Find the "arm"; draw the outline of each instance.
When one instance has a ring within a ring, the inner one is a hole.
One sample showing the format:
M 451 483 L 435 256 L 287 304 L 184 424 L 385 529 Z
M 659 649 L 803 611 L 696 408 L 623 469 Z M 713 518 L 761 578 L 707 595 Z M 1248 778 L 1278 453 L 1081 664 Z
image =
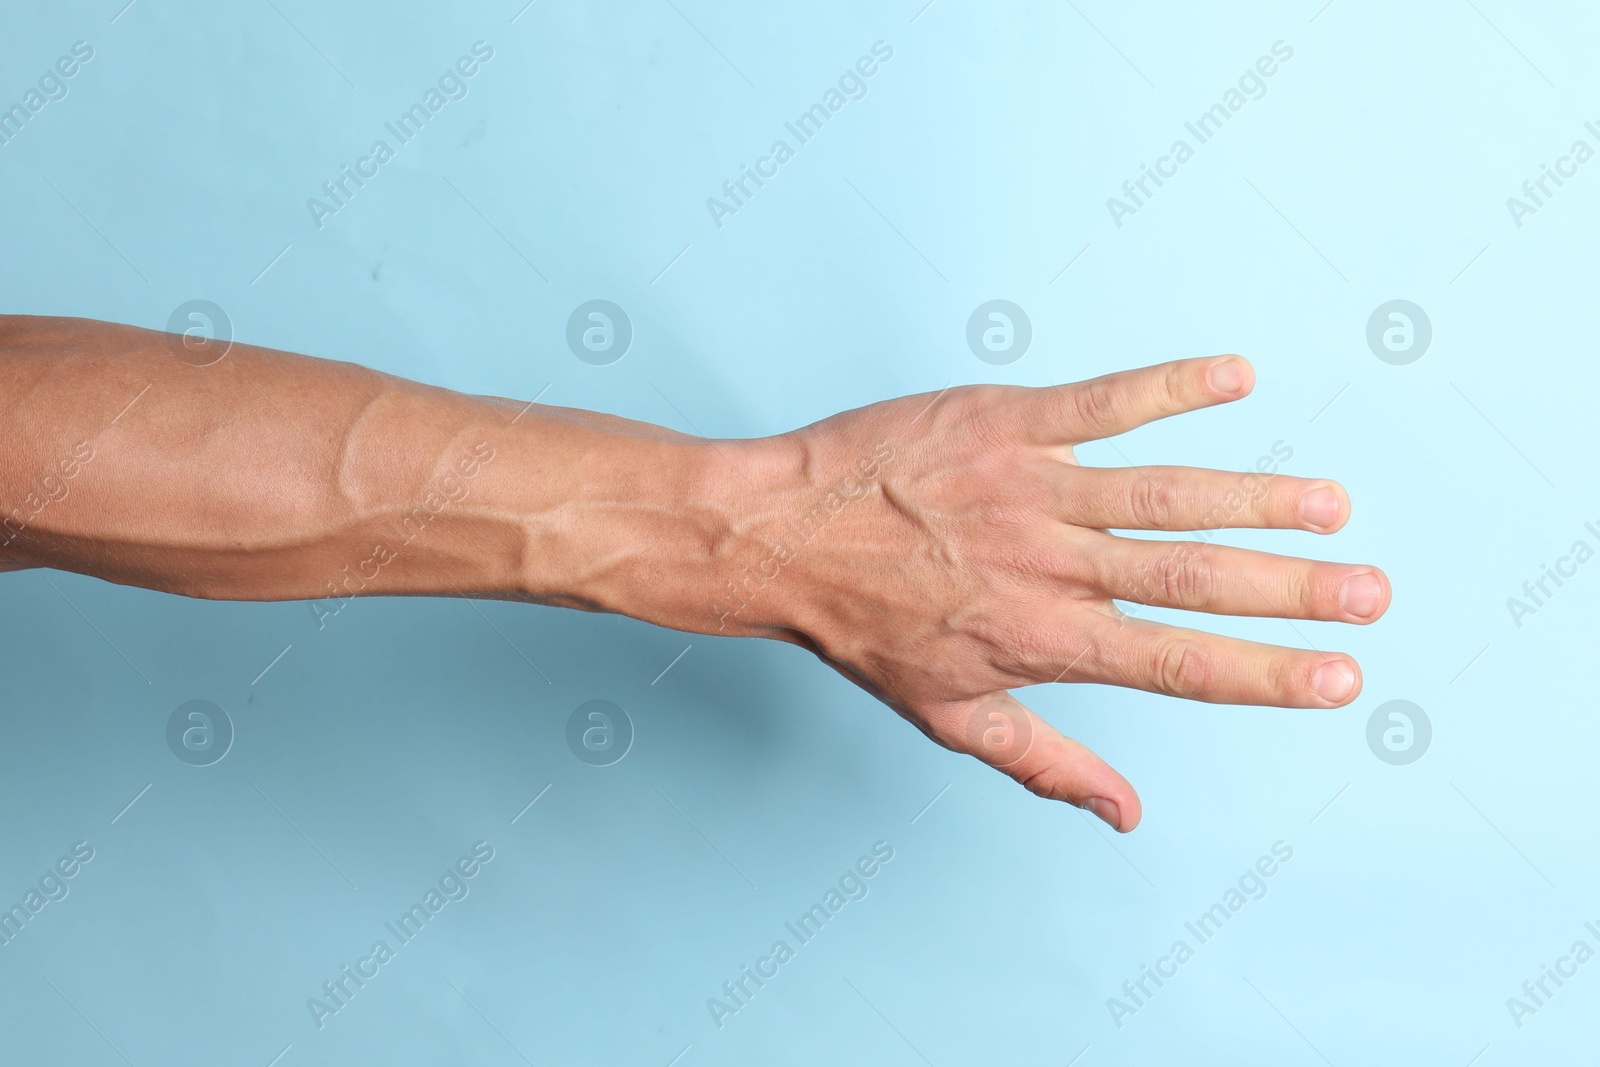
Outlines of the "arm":
M 672 558 L 705 560 L 720 533 L 707 482 L 706 443 L 658 427 L 583 411 L 454 393 L 351 364 L 235 345 L 215 364 L 199 367 L 175 356 L 173 335 L 89 321 L 15 317 L 0 319 L 0 416 L 5 419 L 0 481 L 0 563 L 64 568 L 126 584 L 212 599 L 282 600 L 389 594 L 467 594 L 616 611 L 626 606 L 618 590 Z
M 236 345 L 208 367 L 179 359 L 172 335 L 79 320 L 0 317 L 0 567 L 50 566 L 193 597 L 268 600 L 411 594 L 466 594 L 620 613 L 683 631 L 785 640 L 807 648 L 945 746 L 980 757 L 1041 795 L 1082 805 L 1124 832 L 1140 820 L 1138 797 L 1121 775 L 1009 696 L 1009 688 L 1058 681 L 1103 682 L 1204 701 L 1310 708 L 1342 707 L 1360 691 L 1359 671 L 1348 656 L 1263 645 L 1150 622 L 1119 610 L 1112 600 L 1224 613 L 1369 623 L 1388 606 L 1389 584 L 1380 571 L 1196 543 L 1116 538 L 1109 529 L 1192 530 L 1234 525 L 1333 532 L 1347 520 L 1349 502 L 1336 483 L 1182 468 L 1094 469 L 1077 466 L 1070 446 L 1249 393 L 1251 368 L 1238 357 L 1187 360 L 1070 385 L 1038 388 L 970 386 L 872 404 L 772 438 L 712 441 L 613 416 L 432 388 L 354 365 Z

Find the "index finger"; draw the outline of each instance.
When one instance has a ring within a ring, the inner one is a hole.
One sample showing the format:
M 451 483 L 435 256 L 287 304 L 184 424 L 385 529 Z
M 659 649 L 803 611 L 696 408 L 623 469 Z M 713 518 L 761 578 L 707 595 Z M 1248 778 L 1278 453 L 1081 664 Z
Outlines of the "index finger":
M 1080 382 L 1036 388 L 1023 403 L 1024 435 L 1041 444 L 1074 444 L 1114 436 L 1159 419 L 1239 399 L 1249 393 L 1255 380 L 1252 367 L 1242 356 L 1230 355 L 1187 359 L 1109 374 Z

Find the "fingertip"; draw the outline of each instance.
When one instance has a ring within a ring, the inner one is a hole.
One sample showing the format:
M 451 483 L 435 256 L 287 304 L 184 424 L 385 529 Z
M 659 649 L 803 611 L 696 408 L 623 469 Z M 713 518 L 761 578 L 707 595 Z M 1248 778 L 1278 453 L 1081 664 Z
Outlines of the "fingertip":
M 1328 707 L 1342 707 L 1353 701 L 1359 694 L 1362 688 L 1362 677 L 1358 664 L 1348 656 L 1334 656 L 1324 661 L 1314 672 L 1311 678 L 1311 690 Z
M 1362 625 L 1373 623 L 1385 613 L 1392 599 L 1392 588 L 1383 572 L 1376 568 L 1368 568 L 1353 575 L 1345 580 L 1340 591 L 1340 607 L 1349 617 L 1348 621 Z
M 1368 621 L 1375 621 L 1386 613 L 1392 603 L 1393 591 L 1392 584 L 1385 573 L 1381 569 L 1374 567 L 1372 572 L 1382 585 L 1383 593 L 1381 603 L 1377 610 Z
M 1121 821 L 1120 807 L 1115 801 L 1102 797 L 1089 797 L 1083 801 L 1081 807 L 1115 829 L 1120 829 Z
M 1125 782 L 1118 782 L 1116 789 L 1105 789 L 1105 793 L 1114 793 L 1115 797 L 1087 797 L 1075 802 L 1075 806 L 1083 809 L 1119 833 L 1130 833 L 1144 814 L 1139 803 L 1139 793 L 1133 792 L 1133 788 Z
M 1349 665 L 1355 676 L 1355 682 L 1349 695 L 1346 699 L 1346 703 L 1352 702 L 1359 697 L 1364 686 L 1364 681 L 1362 673 L 1358 664 L 1353 659 L 1349 659 Z
M 1222 400 L 1231 400 L 1241 398 L 1250 392 L 1254 383 L 1253 367 L 1241 356 L 1230 354 L 1221 357 L 1211 363 L 1206 372 L 1207 386 Z
M 1351 510 L 1348 494 L 1338 482 L 1324 481 L 1307 491 L 1300 501 L 1300 515 L 1303 525 L 1310 531 L 1321 534 L 1330 534 L 1338 531 L 1347 523 Z
M 1119 833 L 1127 834 L 1138 826 L 1142 819 L 1142 805 L 1136 792 L 1129 786 L 1123 801 L 1119 806 L 1119 810 L 1121 818 L 1120 824 L 1115 827 Z

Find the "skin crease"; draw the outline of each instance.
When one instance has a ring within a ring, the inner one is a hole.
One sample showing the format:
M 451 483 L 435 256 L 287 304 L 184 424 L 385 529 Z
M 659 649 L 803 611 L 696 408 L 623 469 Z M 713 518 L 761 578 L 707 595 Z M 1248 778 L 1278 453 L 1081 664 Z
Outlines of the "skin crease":
M 1349 656 L 1247 642 L 1125 615 L 1113 601 L 1224 614 L 1371 623 L 1389 606 L 1390 584 L 1377 568 L 1298 559 L 1199 542 L 1181 533 L 1227 526 L 1335 533 L 1350 516 L 1347 494 L 1333 481 L 1170 467 L 1103 469 L 1078 466 L 1072 446 L 1249 394 L 1254 371 L 1237 355 L 1185 360 L 1054 387 L 965 386 L 870 404 L 770 438 L 714 441 L 611 415 L 438 389 L 358 366 L 236 344 L 206 367 L 172 335 L 85 320 L 0 315 L 0 570 L 53 567 L 188 596 L 242 600 L 328 599 L 362 595 L 461 595 L 615 612 L 687 632 L 780 639 L 806 648 L 945 747 L 980 758 L 1041 796 L 1079 805 L 1126 833 L 1141 820 L 1139 797 L 1122 775 L 1018 702 L 1008 690 L 1037 683 L 1098 682 L 1208 702 L 1304 708 L 1340 708 L 1360 694 L 1360 670 Z M 1174 531 L 1169 540 L 1119 538 L 1111 530 Z

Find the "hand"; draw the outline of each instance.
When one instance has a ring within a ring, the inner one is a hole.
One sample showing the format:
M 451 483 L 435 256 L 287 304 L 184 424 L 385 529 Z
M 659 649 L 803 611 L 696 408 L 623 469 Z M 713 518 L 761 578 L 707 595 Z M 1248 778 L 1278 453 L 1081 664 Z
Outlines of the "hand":
M 838 414 L 784 436 L 798 448 L 804 485 L 792 487 L 762 530 L 780 549 L 759 568 L 764 580 L 730 588 L 727 610 L 751 619 L 776 613 L 800 643 L 946 747 L 978 757 L 1040 795 L 1084 807 L 1124 833 L 1140 822 L 1141 806 L 1132 785 L 1087 748 L 1059 733 L 1006 692 L 1013 687 L 1052 682 L 1095 682 L 1211 702 L 1321 709 L 1346 705 L 1361 691 L 1359 668 L 1349 656 L 1266 645 L 1152 622 L 1118 610 L 1113 600 L 1222 614 L 1369 623 L 1384 613 L 1390 598 L 1389 582 L 1377 568 L 1306 560 L 1185 540 L 1157 541 L 1117 537 L 1107 530 L 1187 531 L 1226 526 L 1335 532 L 1349 516 L 1344 489 L 1330 481 L 1174 467 L 1099 469 L 1078 466 L 1072 446 L 1126 432 L 1149 421 L 1242 398 L 1254 383 L 1250 365 L 1236 356 L 1180 361 L 1056 387 L 971 386 L 893 400 Z

